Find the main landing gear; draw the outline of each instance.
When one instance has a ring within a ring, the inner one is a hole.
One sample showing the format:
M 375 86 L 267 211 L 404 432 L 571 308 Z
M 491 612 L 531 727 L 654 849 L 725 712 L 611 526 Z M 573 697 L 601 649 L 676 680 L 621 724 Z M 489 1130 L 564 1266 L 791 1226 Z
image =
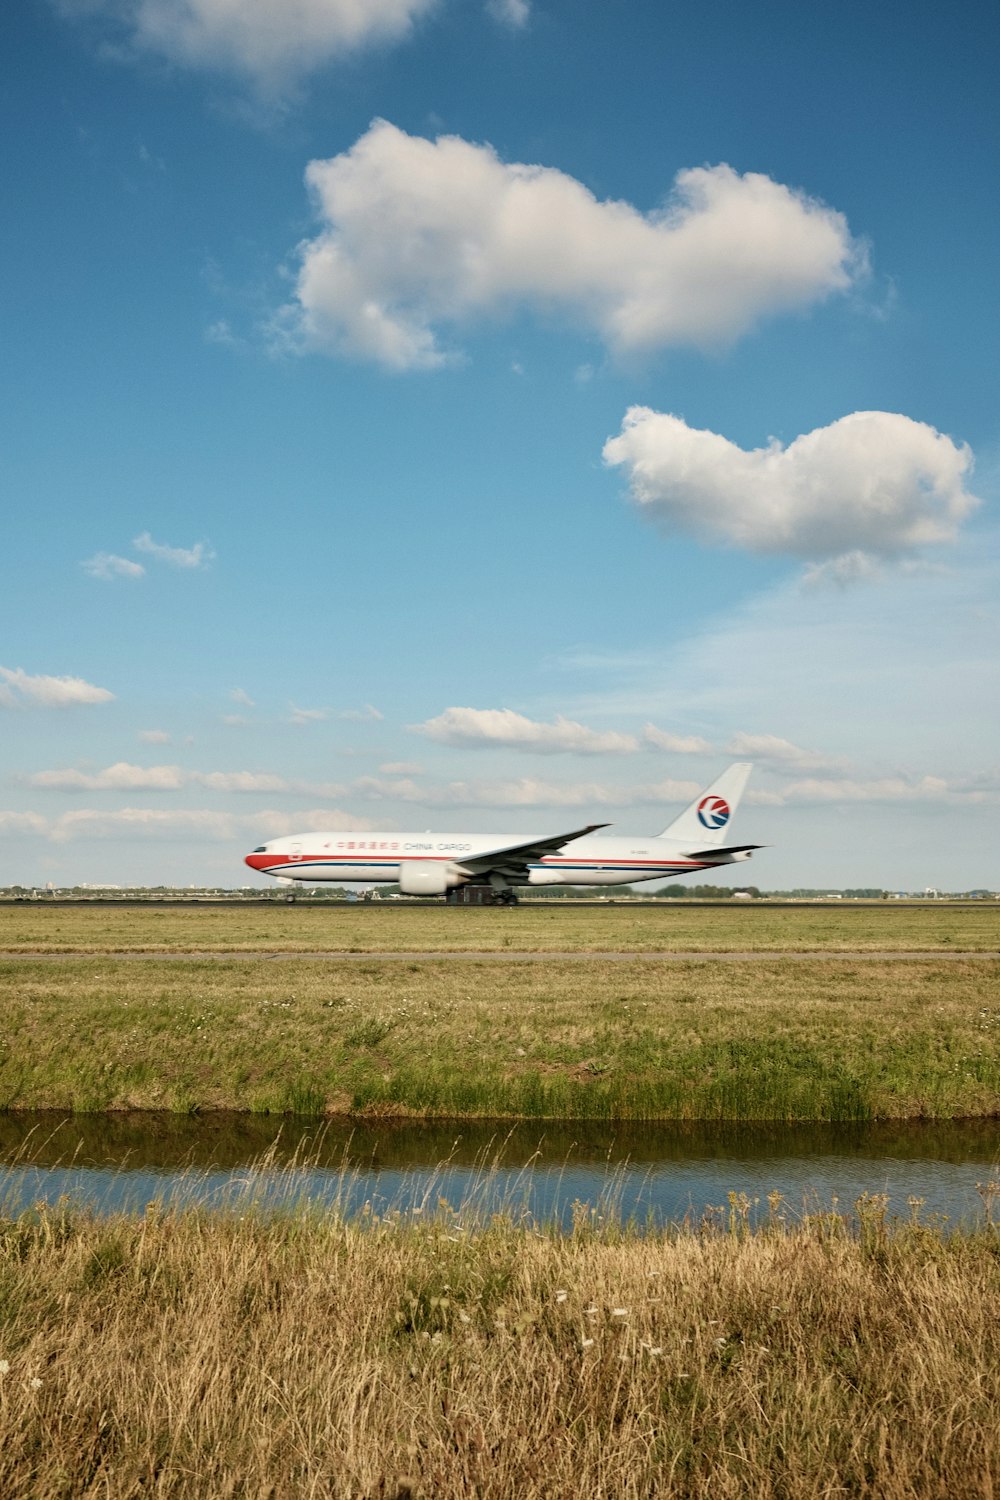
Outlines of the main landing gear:
M 494 887 L 490 885 L 469 883 L 464 885 L 450 888 L 445 895 L 446 903 L 452 905 L 493 905 L 514 906 L 518 904 L 517 892 L 508 887 Z

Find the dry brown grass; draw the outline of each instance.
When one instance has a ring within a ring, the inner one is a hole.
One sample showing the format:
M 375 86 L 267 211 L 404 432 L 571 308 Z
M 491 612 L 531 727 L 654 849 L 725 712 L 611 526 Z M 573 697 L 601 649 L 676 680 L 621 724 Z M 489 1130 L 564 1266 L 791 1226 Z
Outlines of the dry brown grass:
M 757 1497 L 965 1497 L 993 1495 L 1000 1482 L 1000 1260 L 993 1232 L 949 1239 L 919 1225 L 887 1234 L 879 1201 L 870 1200 L 852 1226 L 831 1214 L 747 1235 L 737 1203 L 730 1228 L 632 1237 L 615 1228 L 598 1235 L 586 1215 L 572 1236 L 518 1230 L 501 1220 L 474 1233 L 446 1209 L 432 1223 L 344 1222 L 335 1216 L 205 1218 L 192 1213 L 99 1221 L 59 1210 L 0 1225 L 0 1355 L 10 1366 L 0 1378 L 0 1493 L 9 1500 L 86 1496 L 434 1497 Z

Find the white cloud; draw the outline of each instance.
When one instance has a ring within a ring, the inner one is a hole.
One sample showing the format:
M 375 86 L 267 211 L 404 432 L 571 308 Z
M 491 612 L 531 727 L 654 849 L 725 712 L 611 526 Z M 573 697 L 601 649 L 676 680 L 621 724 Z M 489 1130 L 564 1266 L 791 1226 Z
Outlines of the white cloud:
M 354 722 L 360 722 L 383 721 L 384 715 L 371 704 L 366 704 L 360 709 L 348 709 L 341 712 L 338 716 L 342 720 Z
M 667 779 L 660 782 L 630 785 L 589 782 L 560 783 L 533 777 L 495 780 L 458 780 L 445 783 L 426 783 L 422 785 L 408 779 L 398 780 L 364 777 L 354 782 L 349 789 L 350 794 L 378 801 L 398 801 L 427 807 L 583 807 L 598 811 L 604 806 L 689 802 L 698 792 L 698 782 Z
M 293 704 L 289 704 L 290 714 L 289 722 L 296 725 L 303 725 L 316 722 L 321 722 L 329 718 L 331 712 L 327 709 L 307 709 L 298 707 Z
M 60 9 L 71 15 L 83 13 L 106 19 L 131 47 L 195 69 L 232 73 L 250 81 L 263 97 L 280 98 L 301 78 L 337 58 L 368 47 L 401 39 L 417 19 L 431 10 L 437 0 L 55 0 Z
M 48 821 L 38 813 L 7 810 L 0 810 L 0 832 L 14 836 L 21 834 L 33 836 L 44 836 L 48 828 Z
M 241 688 L 233 688 L 229 694 L 230 700 L 245 707 L 255 707 L 254 700 Z
M 199 542 L 190 548 L 179 548 L 155 542 L 148 531 L 134 538 L 133 545 L 137 550 L 171 566 L 183 569 L 199 569 L 213 560 L 215 554 L 205 543 Z
M 227 319 L 216 319 L 206 327 L 204 337 L 206 342 L 226 348 L 239 349 L 244 347 L 244 340 L 235 333 Z
M 90 773 L 71 768 L 35 772 L 26 779 L 33 786 L 59 790 L 178 790 L 186 779 L 180 767 L 173 765 L 143 767 L 120 761 L 98 772 Z
M 238 815 L 206 809 L 173 809 L 130 807 L 114 810 L 76 809 L 51 819 L 34 812 L 0 811 L 0 829 L 12 836 L 40 837 L 57 844 L 79 839 L 124 839 L 138 842 L 174 838 L 198 838 L 216 842 L 250 842 L 265 837 L 277 837 L 306 829 L 353 830 L 369 828 L 380 829 L 386 824 L 336 809 L 316 808 L 297 813 L 269 809 Z
M 208 810 L 127 808 L 112 811 L 78 809 L 49 821 L 46 837 L 58 843 L 79 837 L 94 838 L 112 838 L 124 836 L 136 836 L 143 839 L 160 836 L 174 837 L 195 835 L 212 839 L 232 839 L 238 831 L 235 821 L 226 814 Z
M 651 723 L 647 723 L 643 731 L 643 741 L 656 748 L 678 754 L 711 754 L 714 747 L 706 740 L 697 736 L 679 736 L 660 729 Z
M 0 666 L 0 706 L 11 708 L 28 706 L 61 707 L 112 702 L 115 695 L 108 690 L 91 684 L 80 678 L 67 676 L 59 677 L 28 674 L 21 669 L 11 669 Z
M 381 774 L 388 776 L 408 776 L 419 775 L 424 771 L 421 764 L 413 762 L 401 761 L 384 763 L 378 767 Z
M 79 565 L 91 576 L 108 582 L 119 576 L 135 579 L 145 576 L 145 568 L 141 564 L 114 554 L 100 551 Z
M 439 341 L 439 330 L 514 314 L 520 307 L 561 314 L 598 336 L 620 357 L 679 344 L 711 345 L 732 340 L 767 315 L 802 308 L 849 286 L 864 260 L 841 214 L 761 174 L 740 174 L 724 164 L 681 171 L 664 206 L 646 214 L 621 201 L 600 201 L 579 181 L 551 167 L 503 163 L 492 149 L 450 135 L 430 142 L 378 119 L 348 152 L 310 163 L 305 176 L 324 228 L 301 246 L 295 304 L 283 310 L 277 328 L 292 345 L 365 358 L 397 370 L 438 367 L 450 357 Z
M 149 744 L 166 744 L 170 742 L 170 733 L 161 729 L 150 729 L 139 731 L 138 738 L 141 742 Z
M 233 792 L 278 792 L 290 790 L 291 785 L 284 777 L 273 773 L 250 772 L 245 770 L 232 772 L 192 772 L 186 779 L 216 791 Z
M 552 724 L 534 721 L 510 709 L 484 710 L 462 707 L 449 707 L 442 714 L 421 724 L 407 726 L 410 731 L 441 743 L 475 748 L 492 747 L 512 748 L 543 753 L 577 753 L 581 754 L 632 753 L 638 748 L 636 739 L 631 735 L 597 731 L 558 715 Z
M 605 462 L 626 467 L 634 499 L 648 515 L 668 528 L 753 551 L 834 560 L 833 575 L 842 584 L 872 574 L 873 558 L 894 558 L 921 547 L 953 541 L 962 521 L 979 502 L 963 487 L 972 467 L 971 451 L 927 424 L 887 412 L 857 412 L 801 436 L 784 448 L 778 442 L 747 452 L 715 432 L 692 429 L 681 418 L 636 406 L 627 412 L 620 435 L 605 442 Z
M 342 795 L 344 786 L 333 783 L 312 783 L 289 779 L 280 774 L 250 770 L 212 771 L 186 770 L 176 765 L 144 767 L 125 762 L 120 762 L 94 772 L 71 768 L 37 771 L 26 778 L 28 784 L 50 790 L 141 790 L 174 791 L 194 784 L 223 793 L 242 793 L 281 792 L 299 795 L 334 797 Z
M 313 830 L 349 832 L 368 829 L 377 830 L 392 828 L 392 821 L 363 817 L 338 809 L 315 808 L 291 814 L 283 811 L 271 810 L 258 813 L 245 820 L 260 832 L 261 836 L 278 837 Z
M 798 770 L 825 770 L 844 771 L 849 767 L 845 758 L 829 756 L 816 751 L 803 749 L 785 739 L 769 734 L 752 734 L 738 732 L 731 738 L 726 747 L 727 753 L 743 758 L 768 762 Z
M 498 22 L 509 27 L 514 30 L 519 30 L 526 26 L 531 14 L 529 0 L 487 0 L 486 11 Z

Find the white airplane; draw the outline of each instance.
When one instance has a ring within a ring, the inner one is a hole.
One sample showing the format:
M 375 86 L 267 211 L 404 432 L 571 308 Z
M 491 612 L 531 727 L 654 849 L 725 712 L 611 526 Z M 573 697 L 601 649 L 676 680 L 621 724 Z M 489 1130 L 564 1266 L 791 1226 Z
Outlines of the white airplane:
M 271 840 L 244 857 L 251 869 L 276 877 L 285 885 L 295 882 L 397 883 L 403 895 L 437 897 L 465 884 L 490 885 L 499 904 L 517 903 L 515 887 L 559 884 L 616 885 L 695 873 L 749 859 L 758 845 L 724 846 L 725 833 L 752 770 L 749 763 L 734 763 L 657 837 L 594 836 L 608 824 L 598 824 L 552 835 L 443 834 L 402 832 L 312 832 Z

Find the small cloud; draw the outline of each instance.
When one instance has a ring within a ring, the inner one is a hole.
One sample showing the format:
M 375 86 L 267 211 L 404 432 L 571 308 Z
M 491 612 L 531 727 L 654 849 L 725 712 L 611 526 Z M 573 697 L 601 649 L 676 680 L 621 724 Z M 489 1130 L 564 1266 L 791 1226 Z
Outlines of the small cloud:
M 229 696 L 232 701 L 243 706 L 251 708 L 255 706 L 254 700 L 241 688 L 235 688 L 230 691 Z
M 148 729 L 139 731 L 138 738 L 142 743 L 151 744 L 166 744 L 170 742 L 170 734 L 164 730 L 160 729 Z
M 240 727 L 245 726 L 250 722 L 245 716 L 234 714 L 225 714 L 221 716 L 221 722 L 228 727 Z
M 595 373 L 594 366 L 589 363 L 583 363 L 576 367 L 574 374 L 574 379 L 577 384 L 584 385 L 591 382 Z
M 530 18 L 530 5 L 529 0 L 487 0 L 486 11 L 495 20 L 513 30 L 523 29 L 527 24 Z
M 11 669 L 0 666 L 0 706 L 11 708 L 30 706 L 63 708 L 73 706 L 114 702 L 114 693 L 75 677 L 32 676 L 21 669 Z
M 713 752 L 713 746 L 705 739 L 695 736 L 679 736 L 658 728 L 649 722 L 644 728 L 642 737 L 645 743 L 659 749 L 680 754 L 705 754 Z
M 90 558 L 81 562 L 80 566 L 92 577 L 107 581 L 120 577 L 136 579 L 144 576 L 145 572 L 143 565 L 120 556 L 102 551 Z
M 403 40 L 417 22 L 430 12 L 437 0 L 283 0 L 140 0 L 56 0 L 59 9 L 70 18 L 85 17 L 93 24 L 106 24 L 105 52 L 125 58 L 145 52 L 195 71 L 230 74 L 247 81 L 261 100 L 277 105 L 295 98 L 302 78 L 331 62 Z M 506 0 L 516 8 L 526 0 Z
M 234 349 L 246 349 L 246 340 L 234 332 L 227 319 L 217 319 L 208 325 L 205 330 L 204 337 L 206 342 L 219 346 Z
M 298 707 L 293 704 L 289 704 L 290 716 L 289 722 L 296 725 L 302 725 L 327 720 L 330 716 L 330 709 L 307 709 Z
M 164 159 L 150 152 L 143 142 L 139 141 L 137 147 L 138 158 L 142 165 L 151 170 L 161 173 L 166 172 L 166 164 Z
M 227 792 L 283 792 L 290 789 L 290 784 L 284 777 L 275 774 L 246 771 L 226 772 L 192 772 L 188 779 L 211 790 Z
M 356 722 L 383 721 L 384 715 L 371 704 L 366 704 L 360 709 L 350 709 L 342 711 L 338 716 L 341 720 Z
M 133 545 L 137 551 L 147 554 L 171 566 L 183 569 L 200 569 L 214 559 L 215 553 L 204 543 L 200 542 L 189 548 L 179 548 L 155 542 L 148 531 L 142 533 L 134 539 Z
M 778 736 L 767 734 L 752 734 L 737 732 L 726 746 L 727 753 L 741 757 L 786 766 L 799 771 L 811 770 L 846 771 L 850 765 L 845 759 L 826 755 L 820 752 L 804 749 Z
M 379 766 L 380 773 L 387 776 L 399 776 L 406 777 L 423 774 L 423 766 L 417 762 L 400 761 L 385 763 Z
M 858 584 L 877 580 L 883 574 L 883 567 L 872 557 L 863 551 L 853 550 L 821 563 L 810 563 L 806 568 L 801 580 L 801 587 L 807 590 L 833 587 L 837 589 L 845 590 Z
M 185 777 L 177 765 L 142 767 L 125 762 L 120 762 L 95 773 L 88 773 L 73 769 L 53 770 L 37 772 L 28 778 L 29 784 L 47 789 L 64 790 L 136 790 L 159 791 L 180 789 Z
M 437 717 L 420 724 L 407 726 L 410 731 L 441 743 L 471 747 L 513 748 L 544 753 L 579 753 L 583 754 L 632 753 L 639 747 L 634 737 L 611 731 L 601 732 L 560 716 L 552 723 L 534 721 L 510 709 L 485 710 L 463 707 L 450 707 Z

